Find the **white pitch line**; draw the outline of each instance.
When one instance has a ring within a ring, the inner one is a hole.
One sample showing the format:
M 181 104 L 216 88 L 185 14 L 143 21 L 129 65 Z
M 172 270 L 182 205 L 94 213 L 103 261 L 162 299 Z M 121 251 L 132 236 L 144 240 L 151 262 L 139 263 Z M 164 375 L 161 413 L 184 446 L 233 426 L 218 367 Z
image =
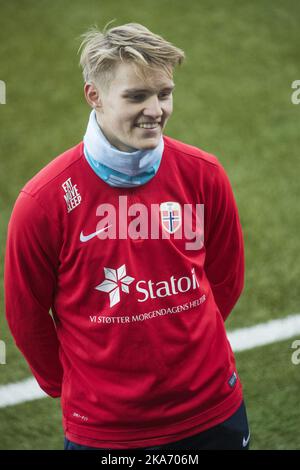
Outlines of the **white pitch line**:
M 11 406 L 30 401 L 47 397 L 48 395 L 42 391 L 34 377 L 32 377 L 15 383 L 10 383 L 6 385 L 0 386 L 0 408 Z
M 294 314 L 284 318 L 273 320 L 250 327 L 238 329 L 227 333 L 231 346 L 234 352 L 239 352 L 280 341 L 287 339 L 300 334 L 300 314 Z
M 290 338 L 300 334 L 300 314 L 295 314 L 284 318 L 270 321 L 250 327 L 238 329 L 227 333 L 228 338 L 234 352 L 238 352 L 269 344 Z M 11 383 L 6 385 L 0 386 L 0 408 L 11 406 L 30 401 L 47 397 L 48 395 L 41 390 L 35 378 L 28 378 L 24 380 L 16 383 Z

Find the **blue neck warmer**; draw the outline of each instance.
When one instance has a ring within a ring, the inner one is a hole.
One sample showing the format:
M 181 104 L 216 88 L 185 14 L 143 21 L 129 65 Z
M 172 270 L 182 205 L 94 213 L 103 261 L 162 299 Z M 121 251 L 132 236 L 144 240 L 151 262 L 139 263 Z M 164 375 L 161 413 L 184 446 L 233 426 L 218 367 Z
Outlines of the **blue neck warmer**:
M 104 135 L 97 121 L 95 110 L 92 110 L 85 135 L 83 140 L 85 157 L 92 168 L 99 177 L 111 186 L 116 187 L 135 187 L 144 184 L 154 177 L 159 167 L 164 149 L 164 144 L 163 137 L 161 137 L 159 144 L 156 148 L 148 150 L 139 150 L 132 152 L 124 152 L 111 145 Z

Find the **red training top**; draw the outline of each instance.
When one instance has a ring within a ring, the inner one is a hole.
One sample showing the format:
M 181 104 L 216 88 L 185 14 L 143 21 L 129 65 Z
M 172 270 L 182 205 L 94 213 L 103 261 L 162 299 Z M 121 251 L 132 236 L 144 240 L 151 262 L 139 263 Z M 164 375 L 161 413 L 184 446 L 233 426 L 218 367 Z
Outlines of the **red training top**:
M 236 411 L 242 400 L 242 388 L 236 372 L 234 357 L 225 332 L 224 322 L 241 294 L 244 280 L 244 262 L 243 239 L 237 208 L 228 178 L 217 158 L 203 151 L 164 136 L 164 151 L 158 172 L 147 184 L 133 188 L 112 188 L 96 175 L 84 156 L 82 142 L 56 158 L 29 181 L 21 191 L 9 222 L 5 266 L 5 294 L 7 319 L 17 345 L 27 360 L 41 388 L 52 397 L 61 397 L 64 428 L 67 438 L 79 444 L 112 449 L 156 446 L 183 439 L 220 423 Z M 192 250 L 188 244 L 191 240 L 188 224 L 192 221 L 196 233 L 204 232 L 204 244 Z M 200 204 L 204 204 L 204 226 L 197 225 L 196 214 Z

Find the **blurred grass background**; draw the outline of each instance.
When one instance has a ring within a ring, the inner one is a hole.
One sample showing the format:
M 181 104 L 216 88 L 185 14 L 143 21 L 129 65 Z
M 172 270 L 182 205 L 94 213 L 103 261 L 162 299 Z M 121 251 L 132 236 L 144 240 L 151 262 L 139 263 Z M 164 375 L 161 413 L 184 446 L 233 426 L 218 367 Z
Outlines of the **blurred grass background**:
M 56 156 L 82 140 L 90 110 L 84 99 L 82 78 L 78 63 L 79 35 L 96 23 L 101 29 L 109 20 L 116 19 L 114 25 L 130 22 L 139 22 L 184 49 L 187 57 L 185 64 L 175 74 L 174 113 L 167 126 L 165 134 L 201 148 L 217 156 L 229 175 L 237 202 L 244 233 L 246 256 L 246 282 L 243 294 L 227 322 L 227 330 L 247 326 L 299 312 L 300 241 L 299 178 L 300 173 L 299 144 L 300 105 L 291 104 L 292 82 L 300 78 L 299 43 L 300 4 L 295 0 L 255 0 L 248 2 L 241 0 L 185 0 L 119 1 L 73 0 L 0 0 L 0 79 L 6 82 L 6 105 L 0 105 L 0 248 L 3 261 L 7 226 L 12 207 L 20 189 L 35 173 Z M 296 398 L 300 383 L 300 367 L 291 364 L 291 340 L 237 354 L 237 363 L 244 388 L 252 434 L 252 449 L 300 449 L 300 436 L 298 430 L 300 411 Z M 0 410 L 0 449 L 31 449 L 62 448 L 61 419 L 58 400 L 46 399 Z M 7 365 L 0 365 L 0 384 L 10 383 L 29 376 L 28 367 L 13 343 L 5 322 L 3 289 L 0 293 L 0 339 L 5 340 L 7 348 Z M 3 262 L 0 262 L 0 276 L 3 277 Z

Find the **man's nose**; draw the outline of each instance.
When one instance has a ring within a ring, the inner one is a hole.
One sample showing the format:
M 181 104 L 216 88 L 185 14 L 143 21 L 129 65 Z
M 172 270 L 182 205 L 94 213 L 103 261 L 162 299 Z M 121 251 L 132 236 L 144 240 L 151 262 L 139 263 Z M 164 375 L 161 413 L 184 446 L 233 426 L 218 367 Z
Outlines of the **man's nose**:
M 161 108 L 160 101 L 158 98 L 158 96 L 151 96 L 147 101 L 144 110 L 143 114 L 150 117 L 155 118 L 162 116 L 163 112 Z

